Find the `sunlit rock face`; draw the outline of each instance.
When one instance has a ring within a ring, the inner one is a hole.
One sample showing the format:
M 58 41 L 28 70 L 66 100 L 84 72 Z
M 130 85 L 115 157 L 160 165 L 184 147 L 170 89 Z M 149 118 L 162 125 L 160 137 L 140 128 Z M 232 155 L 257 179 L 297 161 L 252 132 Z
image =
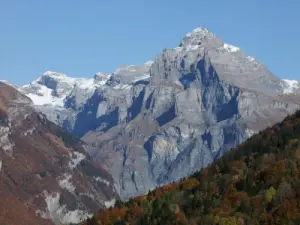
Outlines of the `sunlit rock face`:
M 175 49 L 166 49 L 153 60 L 141 65 L 124 66 L 111 74 L 97 73 L 93 79 L 81 80 L 79 86 L 76 78 L 58 77 L 52 74 L 45 74 L 58 82 L 46 83 L 40 79 L 21 89 L 33 99 L 39 110 L 46 114 L 48 118 L 84 140 L 88 144 L 87 148 L 92 160 L 108 169 L 114 180 L 114 186 L 123 199 L 145 193 L 157 186 L 182 178 L 207 165 L 235 146 L 241 143 L 254 133 L 281 120 L 286 116 L 299 108 L 299 82 L 280 79 L 274 75 L 262 64 L 253 57 L 245 55 L 242 49 L 227 43 L 205 28 L 197 28 L 186 35 Z M 50 96 L 45 103 L 34 100 L 40 96 Z

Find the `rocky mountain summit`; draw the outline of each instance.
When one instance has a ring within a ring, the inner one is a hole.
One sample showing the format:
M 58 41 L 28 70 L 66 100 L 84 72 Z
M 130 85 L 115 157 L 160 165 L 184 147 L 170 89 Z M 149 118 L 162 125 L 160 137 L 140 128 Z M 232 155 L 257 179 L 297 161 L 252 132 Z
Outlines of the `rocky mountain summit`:
M 176 48 L 166 49 L 153 60 L 141 65 L 123 67 L 110 74 L 97 73 L 92 79 L 72 78 L 53 72 L 46 72 L 42 77 L 30 84 L 23 87 L 22 91 L 34 101 L 38 110 L 44 113 L 51 120 L 84 140 L 88 145 L 87 149 L 92 159 L 109 171 L 114 180 L 115 188 L 123 199 L 146 193 L 150 189 L 184 177 L 207 165 L 222 155 L 231 148 L 241 143 L 253 134 L 281 120 L 300 107 L 299 82 L 281 79 L 272 74 L 267 68 L 253 57 L 248 56 L 239 48 L 225 42 L 205 28 L 197 28 L 186 35 Z
M 0 81 L 0 200 L 0 221 L 8 225 L 20 224 L 25 225 L 37 224 L 41 225 L 78 223 L 100 208 L 106 208 L 113 204 L 118 195 L 114 188 L 112 178 L 108 172 L 99 165 L 95 165 L 91 160 L 82 141 L 63 131 L 60 127 L 49 121 L 40 113 L 35 110 L 31 100 L 12 87 Z

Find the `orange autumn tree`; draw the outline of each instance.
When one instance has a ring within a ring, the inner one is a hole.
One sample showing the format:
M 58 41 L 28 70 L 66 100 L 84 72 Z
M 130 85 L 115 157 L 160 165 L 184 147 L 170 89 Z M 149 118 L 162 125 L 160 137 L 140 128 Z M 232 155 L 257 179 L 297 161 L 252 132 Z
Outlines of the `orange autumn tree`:
M 146 195 L 135 198 L 127 202 L 118 203 L 118 207 L 97 213 L 94 217 L 85 223 L 85 225 L 107 224 L 114 225 L 158 225 L 189 224 L 218 225 L 279 224 L 300 224 L 300 178 L 299 174 L 300 164 L 300 110 L 293 115 L 286 118 L 284 122 L 279 123 L 252 137 L 240 146 L 233 149 L 207 167 L 176 183 L 157 188 Z

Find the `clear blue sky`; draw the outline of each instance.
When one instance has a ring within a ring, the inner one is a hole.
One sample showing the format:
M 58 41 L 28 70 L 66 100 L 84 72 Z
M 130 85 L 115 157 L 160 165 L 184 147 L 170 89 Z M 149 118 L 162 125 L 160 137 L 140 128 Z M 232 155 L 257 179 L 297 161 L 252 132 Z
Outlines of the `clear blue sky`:
M 27 83 L 40 76 L 43 71 L 50 70 L 62 72 L 75 77 L 92 77 L 96 71 L 111 72 L 121 65 L 142 63 L 152 59 L 165 48 L 175 47 L 186 33 L 199 26 L 206 27 L 229 43 L 241 47 L 247 54 L 255 56 L 271 69 L 273 73 L 281 77 L 296 79 L 300 80 L 300 23 L 300 0 L 283 0 L 215 0 L 211 1 L 191 0 L 90 0 L 0 0 L 0 79 L 6 79 L 15 84 L 22 84 Z

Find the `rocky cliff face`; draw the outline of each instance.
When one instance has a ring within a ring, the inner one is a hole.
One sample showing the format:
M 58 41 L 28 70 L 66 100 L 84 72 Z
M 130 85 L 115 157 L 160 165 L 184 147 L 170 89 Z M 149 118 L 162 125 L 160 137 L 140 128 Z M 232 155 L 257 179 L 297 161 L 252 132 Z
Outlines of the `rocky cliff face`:
M 254 57 L 246 56 L 241 49 L 226 43 L 205 28 L 197 28 L 185 36 L 178 47 L 171 49 L 165 49 L 155 60 L 142 65 L 124 67 L 109 75 L 99 73 L 93 80 L 93 84 L 86 88 L 72 84 L 59 107 L 55 103 L 39 104 L 38 108 L 42 111 L 53 121 L 82 138 L 88 145 L 88 150 L 93 160 L 101 165 L 110 172 L 114 180 L 115 187 L 123 199 L 144 193 L 158 185 L 177 180 L 207 165 L 233 147 L 239 144 L 254 133 L 281 120 L 287 115 L 300 107 L 299 88 L 299 82 L 295 81 L 283 80 L 275 76 L 262 64 L 257 61 Z M 47 73 L 37 81 L 23 88 L 24 92 L 34 100 L 38 96 L 45 96 L 40 90 L 46 87 L 51 96 L 59 96 L 56 87 L 43 83 L 43 79 L 57 79 L 56 75 Z M 98 84 L 99 76 L 102 83 Z
M 41 224 L 39 225 L 77 223 L 85 219 L 93 212 L 101 208 L 109 207 L 119 195 L 114 189 L 112 177 L 102 167 L 91 162 L 83 142 L 73 137 L 48 120 L 34 109 L 31 100 L 23 95 L 11 86 L 0 82 L 0 200 L 0 221 L 8 225 L 20 224 L 24 225 Z

